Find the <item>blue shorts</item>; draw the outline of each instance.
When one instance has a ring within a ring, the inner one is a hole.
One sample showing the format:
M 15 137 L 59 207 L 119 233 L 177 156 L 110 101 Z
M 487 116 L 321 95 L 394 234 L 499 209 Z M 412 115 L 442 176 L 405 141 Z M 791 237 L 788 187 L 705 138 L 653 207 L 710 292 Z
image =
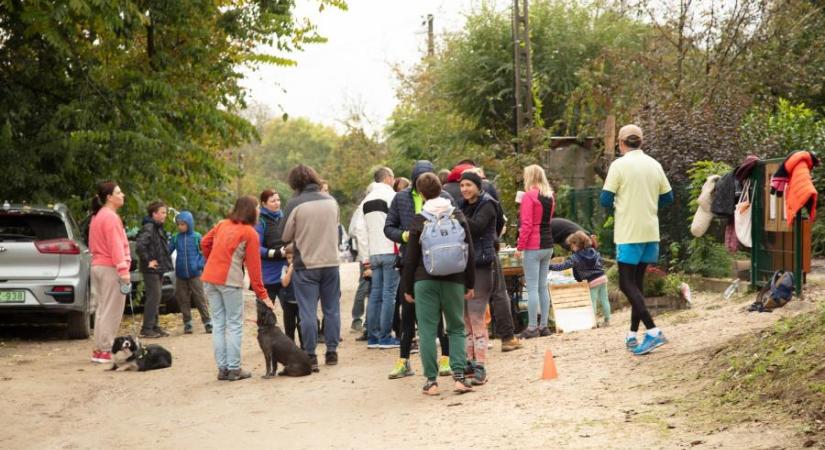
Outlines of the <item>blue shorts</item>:
M 659 252 L 659 242 L 648 242 L 646 243 L 617 244 L 617 261 L 624 264 L 637 265 L 641 263 L 654 264 L 658 262 Z

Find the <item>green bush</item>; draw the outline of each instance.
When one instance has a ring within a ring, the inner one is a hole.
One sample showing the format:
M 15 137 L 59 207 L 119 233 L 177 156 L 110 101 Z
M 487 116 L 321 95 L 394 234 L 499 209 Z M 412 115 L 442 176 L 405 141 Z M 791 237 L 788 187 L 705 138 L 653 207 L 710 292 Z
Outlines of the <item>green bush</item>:
M 668 291 L 667 284 L 668 275 L 658 267 L 651 266 L 647 268 L 644 283 L 644 293 L 645 297 L 654 297 L 673 294 Z M 611 289 L 619 289 L 619 284 L 618 265 L 615 265 L 606 272 Z
M 686 267 L 686 272 L 700 274 L 705 277 L 724 278 L 731 276 L 733 258 L 723 244 L 716 242 L 712 237 L 704 236 L 690 241 L 689 250 L 689 254 Z

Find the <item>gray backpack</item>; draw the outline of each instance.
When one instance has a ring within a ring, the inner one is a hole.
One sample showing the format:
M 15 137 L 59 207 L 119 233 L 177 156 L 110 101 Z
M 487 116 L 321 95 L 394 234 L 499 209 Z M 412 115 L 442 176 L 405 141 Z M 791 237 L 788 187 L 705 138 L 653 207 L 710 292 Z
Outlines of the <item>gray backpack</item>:
M 426 272 L 434 276 L 445 276 L 463 272 L 466 268 L 468 257 L 468 246 L 465 240 L 465 231 L 459 222 L 452 214 L 435 216 L 422 210 L 422 215 L 426 218 L 420 240 L 423 261 Z

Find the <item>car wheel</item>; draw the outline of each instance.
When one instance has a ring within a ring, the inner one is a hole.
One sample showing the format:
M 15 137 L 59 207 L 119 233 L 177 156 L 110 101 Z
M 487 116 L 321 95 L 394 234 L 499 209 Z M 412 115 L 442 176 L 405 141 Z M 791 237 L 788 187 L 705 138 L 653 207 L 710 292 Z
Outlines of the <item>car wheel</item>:
M 91 316 L 89 299 L 87 298 L 82 311 L 74 311 L 69 313 L 67 322 L 68 328 L 68 337 L 71 339 L 87 339 L 91 334 Z

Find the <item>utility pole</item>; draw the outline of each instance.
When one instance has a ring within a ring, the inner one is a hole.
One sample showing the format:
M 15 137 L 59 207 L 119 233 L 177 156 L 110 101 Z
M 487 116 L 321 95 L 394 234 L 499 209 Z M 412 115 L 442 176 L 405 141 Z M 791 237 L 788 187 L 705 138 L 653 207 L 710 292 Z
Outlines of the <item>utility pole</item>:
M 428 57 L 432 58 L 435 54 L 434 43 L 434 17 L 432 14 L 428 14 L 426 20 L 427 20 L 428 36 L 428 49 L 427 53 Z
M 512 28 L 514 55 L 515 128 L 516 143 L 515 148 L 516 154 L 526 149 L 521 140 L 524 130 L 532 125 L 533 119 L 532 77 L 531 49 L 529 23 L 529 7 L 528 0 L 513 0 Z

